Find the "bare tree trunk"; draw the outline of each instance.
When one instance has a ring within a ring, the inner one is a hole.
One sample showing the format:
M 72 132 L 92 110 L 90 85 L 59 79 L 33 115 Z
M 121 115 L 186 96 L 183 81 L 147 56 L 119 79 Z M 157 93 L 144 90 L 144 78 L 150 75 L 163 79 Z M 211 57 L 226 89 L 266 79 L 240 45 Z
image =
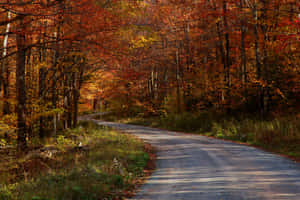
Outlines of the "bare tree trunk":
M 55 46 L 56 44 L 56 48 L 54 53 L 53 62 L 52 71 L 53 69 L 52 86 L 52 105 L 53 109 L 56 109 L 57 99 L 57 94 L 56 90 L 57 82 L 57 66 L 60 53 L 59 41 L 60 39 L 60 24 L 57 28 L 57 32 L 55 33 L 56 41 Z M 57 129 L 57 115 L 58 114 L 54 113 L 53 120 L 53 134 L 56 135 Z
M 72 77 L 72 86 L 71 84 L 72 90 L 72 101 L 70 109 L 70 112 L 72 116 L 71 117 L 71 122 L 72 120 L 71 124 L 72 128 L 75 128 L 77 125 L 77 111 L 78 107 L 77 102 L 77 73 L 75 72 L 73 72 Z
M 71 128 L 70 123 L 72 116 L 70 113 L 71 102 L 70 93 L 70 80 L 71 78 L 69 72 L 62 72 L 65 73 L 63 83 L 64 90 L 63 94 L 64 98 L 64 129 Z
M 93 100 L 93 111 L 97 111 L 97 108 L 98 100 L 96 96 Z
M 181 111 L 181 100 L 180 85 L 180 70 L 179 55 L 179 49 L 177 49 L 176 54 L 176 89 L 177 105 L 177 113 L 180 113 Z
M 46 86 L 45 88 L 46 71 L 44 66 L 42 65 L 40 65 L 39 72 L 39 92 L 40 106 L 44 106 L 45 102 L 45 92 Z M 39 134 L 40 138 L 43 138 L 45 135 L 45 128 L 44 130 L 45 124 L 45 117 L 41 115 L 39 120 L 40 122 L 39 130 Z M 39 62 L 41 63 L 46 62 L 46 46 L 44 45 L 38 49 L 39 51 Z M 43 38 L 43 42 L 45 42 L 46 38 L 47 26 L 47 22 L 45 22 L 44 25 L 45 33 L 44 31 Z M 39 40 L 41 40 L 41 35 Z
M 84 63 L 80 65 L 79 73 L 77 74 L 75 74 L 75 78 L 74 83 L 75 83 L 74 88 L 74 98 L 73 121 L 73 127 L 75 128 L 77 126 L 78 120 L 78 107 L 80 95 L 80 91 L 82 83 L 83 75 L 83 71 L 85 63 Z M 99 105 L 101 106 L 101 99 L 99 101 Z M 100 106 L 100 111 L 101 109 L 101 107 Z
M 9 96 L 9 83 L 10 71 L 8 65 L 8 61 L 5 59 L 2 60 L 1 65 L 0 84 L 0 92 L 1 90 L 1 82 L 3 85 L 3 97 L 4 101 L 3 110 L 3 114 L 9 114 L 10 112 L 10 104 L 8 100 Z M 8 34 L 10 30 L 10 23 L 8 23 L 6 29 L 6 34 L 4 38 L 3 45 L 3 52 L 2 54 L 3 58 L 7 55 L 8 38 Z M 9 11 L 7 16 L 9 21 L 11 18 L 11 14 Z
M 65 129 L 70 128 L 68 126 L 68 122 L 67 117 L 68 117 L 67 113 L 68 107 L 68 99 L 66 95 L 67 95 L 65 92 L 64 97 L 64 127 Z
M 255 45 L 256 64 L 257 72 L 257 79 L 260 79 L 261 77 L 261 62 L 259 46 L 259 42 L 258 27 L 258 16 L 257 5 L 256 0 L 255 1 L 253 11 L 254 18 L 255 22 L 254 27 Z
M 243 16 L 241 16 L 240 26 L 241 34 L 241 75 L 242 79 L 241 77 L 244 86 L 247 81 L 247 62 L 245 46 L 245 38 L 246 30 L 245 21 L 245 17 Z M 240 8 L 241 12 L 244 6 L 243 1 L 245 0 L 240 0 Z
M 226 49 L 225 54 L 226 52 L 225 59 L 225 82 L 227 86 L 227 91 L 229 91 L 229 88 L 231 84 L 230 69 L 231 62 L 230 57 L 230 47 L 229 34 L 229 30 L 227 18 L 227 2 L 224 0 L 223 1 L 223 16 L 225 32 L 225 47 Z
M 57 86 L 57 69 L 58 61 L 60 57 L 61 52 L 60 51 L 60 44 L 59 42 L 61 38 L 62 33 L 61 28 L 64 22 L 63 16 L 60 16 L 56 32 L 54 32 L 54 37 L 56 38 L 55 47 L 54 53 L 52 71 L 53 69 L 52 86 L 52 105 L 53 109 L 56 109 L 57 107 L 58 96 L 56 88 Z M 53 121 L 53 134 L 56 135 L 57 131 L 57 123 L 59 116 L 55 113 L 54 112 Z M 62 12 L 65 10 L 66 4 L 65 0 L 63 0 L 59 2 L 59 11 Z
M 10 72 L 10 70 L 8 66 L 8 62 L 6 62 L 5 72 L 4 76 L 3 85 L 3 93 L 4 103 L 3 110 L 3 114 L 10 114 L 11 110 L 10 112 L 10 106 L 9 99 L 10 95 L 9 88 Z M 3 62 L 5 62 L 4 59 Z
M 223 44 L 222 34 L 220 28 L 220 23 L 218 22 L 216 23 L 218 38 L 218 46 L 221 56 L 221 60 L 224 67 L 225 70 L 226 68 L 226 62 L 224 49 Z M 224 103 L 225 99 L 225 88 L 223 88 L 222 91 L 221 99 Z M 220 56 L 217 56 L 216 55 L 216 59 L 217 63 L 219 61 L 218 58 Z M 224 74 L 224 85 L 226 82 L 225 77 L 226 77 Z M 218 51 L 216 51 L 216 54 L 218 55 Z
M 261 60 L 259 44 L 258 26 L 258 13 L 257 4 L 256 0 L 254 1 L 253 10 L 253 14 L 255 22 L 254 27 L 255 45 L 256 64 L 257 72 L 257 78 L 259 81 L 262 77 L 261 72 Z M 263 116 L 264 104 L 264 100 L 263 89 L 261 85 L 259 83 L 258 90 L 258 105 L 260 112 L 261 116 Z
M 45 69 L 43 65 L 41 65 L 39 71 L 39 90 L 40 106 L 44 106 L 45 101 L 44 103 L 45 97 L 44 98 L 45 85 Z M 42 116 L 40 116 L 40 121 L 39 134 L 40 138 L 43 138 L 45 133 L 44 127 L 45 127 L 44 117 Z M 40 59 L 40 63 L 44 61 L 44 57 L 42 53 L 42 49 L 39 49 Z
M 269 39 L 267 31 L 268 31 L 267 18 L 268 18 L 267 11 L 267 4 L 266 0 L 262 0 L 263 6 L 262 10 L 262 14 L 261 19 L 262 17 L 263 22 L 261 26 L 261 30 L 264 36 L 264 40 L 262 48 L 263 52 L 263 56 L 262 60 L 263 66 L 263 79 L 267 81 L 268 85 L 272 84 L 271 83 L 268 72 L 268 55 L 266 43 Z M 269 111 L 269 101 L 270 99 L 268 95 L 269 93 L 269 88 L 268 86 L 264 88 L 263 87 L 262 100 L 263 107 L 262 114 L 264 118 L 268 113 Z
M 191 67 L 192 61 L 191 57 L 190 44 L 190 39 L 189 35 L 190 29 L 189 23 L 187 20 L 186 25 L 184 31 L 185 31 L 185 35 L 186 57 L 186 67 L 182 70 L 186 69 L 187 72 L 192 72 Z M 183 94 L 185 109 L 188 111 L 192 110 L 191 109 L 189 104 L 189 100 L 188 97 L 190 94 L 190 87 L 184 87 Z M 186 85 L 190 85 L 189 84 L 190 81 L 186 79 Z
M 39 92 L 40 102 L 40 106 L 43 106 L 44 104 L 44 100 L 45 100 L 44 96 L 45 84 L 45 70 L 43 66 L 41 66 L 39 70 Z M 44 121 L 44 117 L 42 116 L 40 116 L 40 124 L 39 131 L 39 135 L 42 139 L 44 136 L 44 125 L 45 127 Z
M 20 21 L 17 27 L 18 33 L 16 34 L 17 48 L 16 70 L 16 78 L 17 102 L 16 106 L 17 120 L 17 137 L 18 145 L 19 149 L 23 149 L 26 148 L 26 114 L 25 110 L 26 106 L 25 107 L 26 102 L 25 83 L 25 76 L 26 54 L 26 50 L 25 45 L 26 41 L 25 32 L 25 26 L 23 22 L 24 18 L 24 16 Z

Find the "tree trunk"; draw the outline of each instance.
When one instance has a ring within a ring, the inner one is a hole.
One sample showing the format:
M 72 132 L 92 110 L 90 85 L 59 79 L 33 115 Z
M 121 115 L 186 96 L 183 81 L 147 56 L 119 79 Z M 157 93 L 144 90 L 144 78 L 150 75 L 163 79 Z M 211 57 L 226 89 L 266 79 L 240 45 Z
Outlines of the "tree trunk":
M 241 34 L 241 50 L 240 48 L 241 54 L 241 74 L 242 84 L 243 82 L 244 86 L 247 81 L 247 65 L 245 45 L 245 33 L 246 35 L 245 17 L 243 16 L 241 16 L 240 26 Z M 240 7 L 241 13 L 244 6 L 243 1 L 245 0 L 240 0 Z
M 223 45 L 222 34 L 220 28 L 220 23 L 218 22 L 216 23 L 218 38 L 218 46 L 221 56 L 221 60 L 224 67 L 224 69 L 226 69 L 226 65 L 225 54 Z M 225 100 L 225 88 L 222 89 L 221 101 L 224 102 Z M 218 54 L 218 51 L 216 51 L 216 59 L 217 63 L 219 61 L 218 56 L 219 58 Z M 226 82 L 225 77 L 226 77 L 224 74 L 224 84 L 226 83 L 225 80 Z
M 60 46 L 59 42 L 61 38 L 62 33 L 61 29 L 61 25 L 62 27 L 64 23 L 63 15 L 60 15 L 58 24 L 56 32 L 54 32 L 54 37 L 56 38 L 55 47 L 54 53 L 52 71 L 53 69 L 52 86 L 52 105 L 53 109 L 56 109 L 57 107 L 58 96 L 56 86 L 57 88 L 57 69 L 58 61 L 60 57 L 61 52 L 60 51 Z M 59 116 L 55 113 L 54 112 L 53 121 L 53 134 L 56 135 L 57 131 L 57 123 Z M 59 2 L 58 12 L 59 11 L 63 13 L 65 11 L 66 5 L 64 4 L 66 4 L 65 0 L 63 0 Z
M 262 116 L 264 117 L 268 114 L 269 110 L 268 109 L 269 99 L 267 95 L 269 94 L 269 87 L 268 87 L 271 83 L 270 78 L 269 80 L 268 66 L 268 62 L 267 43 L 266 43 L 269 39 L 267 31 L 268 31 L 267 18 L 267 4 L 266 0 L 262 0 L 263 6 L 262 13 L 261 17 L 263 21 L 261 26 L 261 30 L 263 34 L 264 38 L 264 41 L 262 47 L 262 55 L 263 55 L 262 59 L 263 67 L 262 65 L 263 73 L 263 79 L 267 81 L 268 85 L 267 87 L 264 87 L 264 91 L 262 94 L 262 105 L 263 103 Z
M 255 0 L 253 10 L 253 15 L 255 22 L 254 27 L 255 45 L 256 64 L 257 72 L 257 80 L 261 80 L 262 77 L 261 72 L 261 61 L 259 44 L 258 25 L 258 13 L 257 4 L 256 0 Z M 258 106 L 261 116 L 263 116 L 264 104 L 264 93 L 261 84 L 259 84 L 258 87 Z
M 55 42 L 56 48 L 54 54 L 52 70 L 53 70 L 52 85 L 52 105 L 53 109 L 56 109 L 57 99 L 57 92 L 56 88 L 57 84 L 57 67 L 58 61 L 60 54 L 59 39 L 60 41 L 60 24 L 57 28 L 57 32 L 55 34 L 56 40 L 56 44 Z M 53 134 L 56 135 L 57 129 L 57 115 L 58 114 L 54 113 L 53 120 Z
M 9 114 L 10 112 L 10 104 L 8 100 L 9 96 L 9 82 L 10 72 L 7 59 L 4 59 L 2 60 L 1 65 L 0 84 L 0 92 L 1 90 L 1 83 L 3 86 L 3 97 L 4 101 L 3 110 L 3 114 Z M 6 34 L 3 41 L 3 52 L 2 54 L 3 58 L 7 55 L 8 38 L 8 34 L 10 30 L 10 23 L 8 23 L 6 29 Z M 12 13 L 8 12 L 8 20 L 12 19 L 11 18 L 11 14 Z
M 9 88 L 10 72 L 10 70 L 8 66 L 8 63 L 6 62 L 5 72 L 4 76 L 3 85 L 3 93 L 4 103 L 3 110 L 3 114 L 10 114 L 11 110 L 10 112 L 10 106 L 9 99 L 10 95 Z M 4 60 L 3 62 L 5 62 Z
M 25 105 L 26 101 L 25 84 L 25 76 L 26 54 L 26 50 L 25 45 L 26 41 L 25 32 L 25 26 L 23 22 L 24 18 L 24 16 L 20 21 L 17 27 L 19 31 L 16 35 L 17 48 L 16 69 L 16 83 L 17 97 L 16 95 L 17 102 L 16 106 L 17 120 L 17 137 L 18 145 L 19 149 L 23 149 L 26 148 L 26 115 L 25 110 L 26 106 Z
M 180 84 L 180 73 L 179 69 L 180 71 L 179 55 L 179 49 L 177 49 L 176 54 L 176 91 L 177 107 L 177 112 L 178 114 L 181 113 L 181 99 Z
M 42 65 L 40 65 L 39 72 L 39 95 L 40 105 L 42 108 L 45 104 L 45 92 L 46 88 L 45 84 L 46 74 L 46 70 L 44 66 Z M 47 62 L 46 56 L 47 56 L 46 50 L 46 46 L 45 44 L 39 48 L 39 60 L 40 64 L 43 63 Z M 44 129 L 46 121 L 44 116 L 40 116 L 40 120 L 39 118 L 40 123 L 39 130 L 39 134 L 40 138 L 46 137 L 45 136 L 45 129 Z M 41 37 L 43 37 L 43 42 L 47 41 L 46 40 L 47 24 L 47 22 L 45 22 L 44 25 L 44 32 L 43 36 L 40 36 L 39 41 L 41 41 Z
M 97 111 L 97 108 L 98 100 L 96 96 L 93 100 L 93 111 Z
M 229 30 L 227 19 L 227 2 L 224 0 L 223 3 L 223 17 L 224 21 L 225 35 L 225 47 L 226 49 L 225 54 L 226 52 L 225 59 L 225 82 L 227 86 L 227 93 L 229 90 L 229 88 L 231 84 L 230 69 L 231 62 L 230 57 L 230 49 L 229 32 L 228 28 Z
M 261 62 L 259 46 L 259 42 L 258 27 L 258 14 L 256 0 L 254 5 L 253 12 L 255 22 L 254 27 L 255 44 L 256 66 L 257 70 L 257 79 L 260 79 L 261 77 Z
M 45 100 L 44 96 L 45 84 L 45 70 L 43 66 L 41 68 L 40 66 L 39 73 L 39 92 L 40 102 L 40 106 L 43 106 L 44 104 L 44 100 Z M 40 121 L 39 134 L 40 138 L 43 138 L 44 136 L 44 125 L 45 127 L 44 121 L 44 117 L 42 116 L 40 116 Z
M 80 95 L 80 92 L 83 80 L 83 75 L 85 63 L 86 62 L 82 63 L 79 70 L 79 74 L 77 76 L 76 74 L 74 97 L 74 103 L 73 126 L 76 127 L 78 122 L 78 107 Z M 99 105 L 100 103 L 99 109 L 101 112 L 101 96 L 99 99 Z M 78 77 L 78 81 L 77 79 Z

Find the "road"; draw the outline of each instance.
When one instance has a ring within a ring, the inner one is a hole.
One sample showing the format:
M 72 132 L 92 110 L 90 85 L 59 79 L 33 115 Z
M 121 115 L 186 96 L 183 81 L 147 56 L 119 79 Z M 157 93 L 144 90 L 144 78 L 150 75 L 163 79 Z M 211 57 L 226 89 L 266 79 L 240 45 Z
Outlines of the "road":
M 137 194 L 133 199 L 138 200 L 287 200 L 300 200 L 300 164 L 273 154 L 254 148 L 230 142 L 194 135 L 177 133 L 163 130 L 139 126 L 97 121 L 98 124 L 113 127 L 135 135 L 153 145 L 157 150 L 157 169 L 141 188 Z

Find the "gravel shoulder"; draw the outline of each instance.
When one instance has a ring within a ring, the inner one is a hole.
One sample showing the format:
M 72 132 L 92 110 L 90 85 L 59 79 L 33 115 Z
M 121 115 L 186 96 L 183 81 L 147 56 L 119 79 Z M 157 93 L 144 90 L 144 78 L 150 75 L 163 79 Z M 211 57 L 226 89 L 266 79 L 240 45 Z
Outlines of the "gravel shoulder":
M 152 128 L 93 120 L 99 124 L 112 127 L 133 134 L 154 146 L 157 151 L 156 171 L 152 175 L 142 187 L 133 199 L 138 200 L 181 200 L 185 199 L 194 200 L 283 200 L 300 200 L 300 164 L 279 156 L 251 147 L 226 141 L 214 139 L 203 136 L 184 134 Z

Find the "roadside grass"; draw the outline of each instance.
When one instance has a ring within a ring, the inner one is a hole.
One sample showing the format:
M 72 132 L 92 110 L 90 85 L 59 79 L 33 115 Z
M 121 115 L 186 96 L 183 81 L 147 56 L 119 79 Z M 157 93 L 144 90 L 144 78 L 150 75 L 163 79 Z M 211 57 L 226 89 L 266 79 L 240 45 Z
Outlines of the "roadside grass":
M 121 134 L 111 129 L 105 127 L 101 127 L 92 122 L 81 122 L 79 127 L 75 129 L 67 131 L 59 135 L 54 139 L 45 141 L 43 147 L 32 143 L 28 152 L 21 154 L 14 150 L 14 146 L 6 150 L 0 148 L 0 200 L 87 200 L 110 199 L 121 199 L 125 196 L 130 194 L 135 187 L 137 182 L 143 174 L 143 171 L 149 160 L 149 156 L 145 149 L 145 145 L 139 140 L 131 136 L 125 134 Z
M 107 120 L 107 119 L 124 123 L 148 126 L 175 131 L 194 133 L 212 137 L 246 143 L 269 151 L 287 156 L 295 160 L 300 161 L 300 121 L 299 117 L 289 117 L 267 120 L 261 120 L 254 117 L 230 117 L 213 113 L 200 113 L 196 114 L 184 113 L 182 114 L 172 114 L 161 116 L 144 118 L 142 117 L 130 117 L 121 119 L 112 115 L 108 116 L 102 116 L 102 119 Z

